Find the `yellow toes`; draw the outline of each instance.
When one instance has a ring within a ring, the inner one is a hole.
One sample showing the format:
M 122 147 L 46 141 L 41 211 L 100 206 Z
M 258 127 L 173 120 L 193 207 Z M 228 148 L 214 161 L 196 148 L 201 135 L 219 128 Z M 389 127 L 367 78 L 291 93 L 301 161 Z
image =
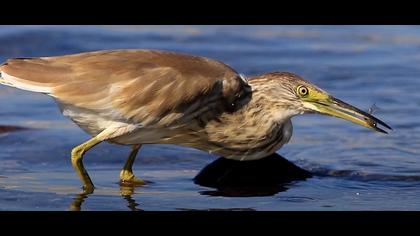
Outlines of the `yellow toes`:
M 144 185 L 148 183 L 146 181 L 136 177 L 133 173 L 132 171 L 124 170 L 122 170 L 120 174 L 120 181 L 121 185 L 138 186 Z

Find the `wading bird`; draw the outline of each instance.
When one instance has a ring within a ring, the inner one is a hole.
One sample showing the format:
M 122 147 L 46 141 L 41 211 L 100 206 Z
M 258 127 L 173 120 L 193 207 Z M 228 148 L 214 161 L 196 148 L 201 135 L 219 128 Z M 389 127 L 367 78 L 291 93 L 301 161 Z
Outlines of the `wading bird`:
M 222 156 L 226 158 L 242 161 L 261 159 L 273 153 L 289 141 L 292 135 L 291 117 L 306 113 L 319 113 L 338 117 L 377 131 L 387 133 L 377 125 L 391 129 L 388 125 L 371 115 L 337 99 L 297 75 L 286 72 L 275 72 L 264 74 L 247 79 L 225 64 L 208 58 L 165 51 L 153 50 L 110 50 L 51 57 L 27 58 L 10 59 L 0 66 L 0 83 L 21 89 L 46 94 L 54 98 L 59 105 L 63 115 L 68 117 L 93 137 L 71 151 L 71 162 L 82 181 L 86 191 L 93 191 L 93 184 L 82 162 L 84 153 L 103 141 L 132 146 L 132 150 L 120 174 L 120 181 L 139 185 L 145 182 L 133 174 L 132 165 L 142 144 L 173 144 L 195 148 Z

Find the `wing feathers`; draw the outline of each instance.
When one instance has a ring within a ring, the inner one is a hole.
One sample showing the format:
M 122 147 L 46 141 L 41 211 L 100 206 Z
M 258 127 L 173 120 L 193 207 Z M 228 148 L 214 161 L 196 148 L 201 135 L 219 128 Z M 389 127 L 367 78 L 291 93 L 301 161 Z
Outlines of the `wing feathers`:
M 161 125 L 168 126 L 185 122 L 213 107 L 232 103 L 244 90 L 248 86 L 233 69 L 222 63 L 205 58 L 169 52 L 152 50 L 115 50 L 84 53 L 57 57 L 46 57 L 30 59 L 12 59 L 0 67 L 0 71 L 6 76 L 13 76 L 14 80 L 9 79 L 10 83 L 18 87 L 32 91 L 49 93 L 56 98 L 59 102 L 91 110 L 103 114 L 112 115 L 111 119 L 123 119 L 139 123 L 144 126 L 151 125 Z

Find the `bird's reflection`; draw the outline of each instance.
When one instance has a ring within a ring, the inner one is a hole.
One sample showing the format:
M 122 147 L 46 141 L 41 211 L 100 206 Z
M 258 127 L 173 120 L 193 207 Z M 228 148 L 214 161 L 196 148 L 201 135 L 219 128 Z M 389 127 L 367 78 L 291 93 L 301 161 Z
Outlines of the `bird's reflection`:
M 136 188 L 139 188 L 143 186 L 134 185 L 120 184 L 120 194 L 122 197 L 127 203 L 127 207 L 132 211 L 142 211 L 142 209 L 138 208 L 139 205 L 133 197 L 132 197 L 135 192 Z M 71 203 L 69 207 L 69 210 L 74 211 L 81 211 L 83 203 L 86 201 L 89 195 L 93 194 L 94 191 L 85 191 L 85 190 L 80 193 L 76 194 Z
M 76 195 L 73 199 L 73 203 L 72 201 L 69 207 L 69 210 L 72 211 L 81 211 L 81 207 L 83 203 L 88 197 L 88 195 L 94 193 L 92 192 L 83 191 L 83 192 L 76 194 Z
M 138 208 L 139 205 L 133 197 L 132 199 L 132 195 L 135 193 L 135 189 L 142 186 L 126 185 L 120 185 L 120 193 L 123 198 L 127 201 L 127 206 L 130 210 L 135 211 L 142 211 L 142 209 Z
M 246 161 L 242 162 L 220 158 L 206 166 L 194 179 L 195 183 L 202 186 L 214 188 L 216 190 L 205 191 L 201 191 L 200 194 L 212 196 L 244 197 L 265 196 L 271 196 L 281 192 L 287 191 L 293 181 L 304 180 L 311 177 L 311 173 L 295 165 L 284 158 L 277 154 L 273 154 L 263 159 L 254 161 Z
M 220 158 L 203 168 L 198 175 L 193 179 L 197 185 L 213 188 L 212 190 L 198 192 L 203 195 L 213 196 L 242 197 L 271 196 L 281 192 L 287 191 L 290 187 L 292 182 L 299 180 L 304 180 L 313 176 L 311 173 L 293 164 L 277 154 L 275 154 L 260 160 L 242 162 Z M 120 184 L 120 194 L 127 203 L 127 207 L 133 211 L 141 211 L 139 205 L 133 197 L 137 188 L 141 188 L 142 186 L 126 184 Z M 80 211 L 84 202 L 93 191 L 84 191 L 81 193 L 77 194 L 70 206 L 70 210 Z

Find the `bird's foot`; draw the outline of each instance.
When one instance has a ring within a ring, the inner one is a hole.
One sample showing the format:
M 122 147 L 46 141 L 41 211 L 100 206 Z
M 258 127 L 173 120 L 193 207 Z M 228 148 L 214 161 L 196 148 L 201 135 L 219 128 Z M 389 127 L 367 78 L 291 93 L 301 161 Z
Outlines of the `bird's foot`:
M 122 170 L 120 174 L 120 184 L 124 186 L 140 186 L 148 184 L 146 183 L 148 182 L 135 176 L 132 171 L 124 170 Z
M 93 184 L 84 184 L 82 188 L 83 192 L 81 193 L 86 195 L 88 194 L 92 194 L 93 193 L 95 188 Z

